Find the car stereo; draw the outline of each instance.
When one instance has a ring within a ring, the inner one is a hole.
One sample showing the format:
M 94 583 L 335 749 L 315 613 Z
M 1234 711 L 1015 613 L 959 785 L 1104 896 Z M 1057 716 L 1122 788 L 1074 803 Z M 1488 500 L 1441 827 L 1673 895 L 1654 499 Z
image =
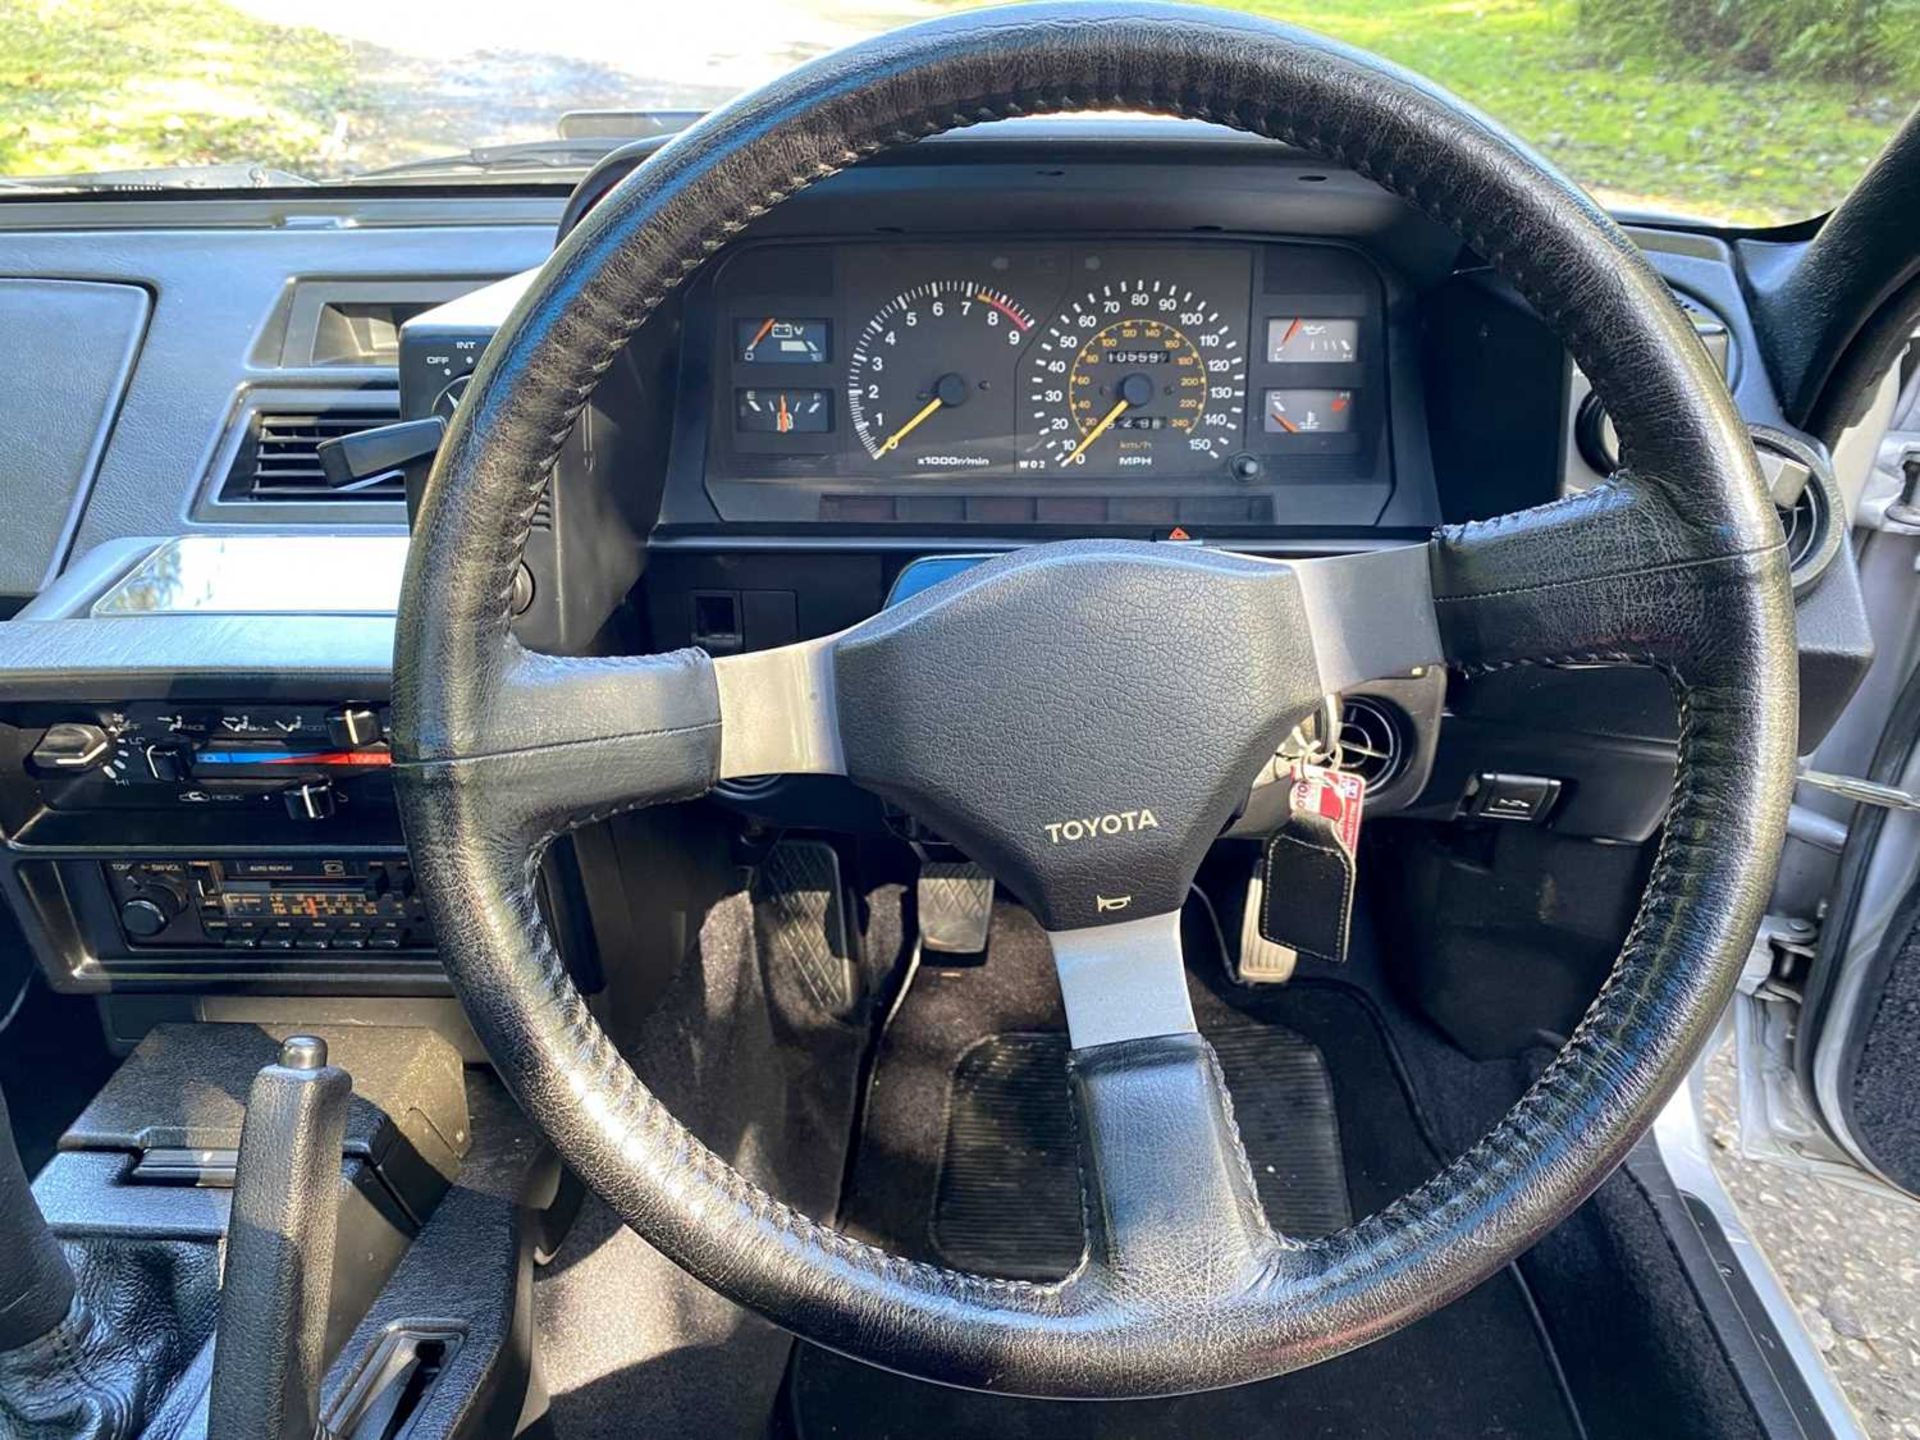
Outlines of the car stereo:
M 133 948 L 293 951 L 432 950 L 432 937 L 406 858 L 372 858 L 303 853 L 236 858 L 108 860 L 102 864 L 124 938 Z

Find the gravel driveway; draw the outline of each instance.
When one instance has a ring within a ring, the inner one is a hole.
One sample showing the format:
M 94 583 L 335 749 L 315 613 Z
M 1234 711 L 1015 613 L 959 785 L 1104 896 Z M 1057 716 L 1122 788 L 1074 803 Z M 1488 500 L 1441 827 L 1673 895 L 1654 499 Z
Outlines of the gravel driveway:
M 265 22 L 325 31 L 351 44 L 359 90 L 328 156 L 331 167 L 356 170 L 509 142 L 554 138 L 561 114 L 576 109 L 708 109 L 819 54 L 875 32 L 937 13 L 927 0 L 879 0 L 853 7 L 833 0 L 697 0 L 683 7 L 652 3 L 618 5 L 552 0 L 542 4 L 448 3 L 393 4 L 391 0 L 232 0 L 236 7 Z
M 1920 1440 L 1920 1205 L 1875 1197 L 1829 1181 L 1744 1159 L 1737 1151 L 1734 1069 L 1725 1050 L 1710 1064 L 1705 1103 L 1715 1165 L 1753 1236 L 1765 1254 L 1868 1433 L 1877 1440 Z

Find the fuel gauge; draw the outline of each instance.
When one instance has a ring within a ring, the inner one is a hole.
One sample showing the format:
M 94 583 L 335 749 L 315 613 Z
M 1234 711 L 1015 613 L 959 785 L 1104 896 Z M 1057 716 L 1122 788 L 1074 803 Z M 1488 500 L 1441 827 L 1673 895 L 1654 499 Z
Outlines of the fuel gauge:
M 736 392 L 736 427 L 741 433 L 774 435 L 797 434 L 823 434 L 832 431 L 833 419 L 832 391 L 825 389 L 808 388 L 804 389 L 741 389 Z

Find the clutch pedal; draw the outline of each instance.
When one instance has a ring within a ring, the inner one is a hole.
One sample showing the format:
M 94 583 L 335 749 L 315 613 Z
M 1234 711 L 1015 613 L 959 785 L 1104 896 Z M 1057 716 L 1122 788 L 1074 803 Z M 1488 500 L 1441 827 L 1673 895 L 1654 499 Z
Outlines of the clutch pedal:
M 829 1015 L 845 1020 L 856 1013 L 863 995 L 849 926 L 837 852 L 824 841 L 782 839 L 763 858 L 752 891 L 754 923 L 762 949 L 778 967 L 797 975 L 814 1002 Z

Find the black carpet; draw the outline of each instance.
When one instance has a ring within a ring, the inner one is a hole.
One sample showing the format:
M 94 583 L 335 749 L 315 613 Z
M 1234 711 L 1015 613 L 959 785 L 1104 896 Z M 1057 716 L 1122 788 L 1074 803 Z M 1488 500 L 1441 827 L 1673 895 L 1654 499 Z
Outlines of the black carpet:
M 923 970 L 891 1022 L 870 1082 L 862 1131 L 842 1214 L 846 1228 L 913 1257 L 1027 1274 L 1063 1273 L 1079 1255 L 1078 1205 L 1061 1203 L 1068 1118 L 1058 993 L 1044 937 L 1024 911 L 997 910 L 988 963 L 972 970 Z M 1443 1311 L 1380 1342 L 1304 1372 L 1249 1387 L 1178 1399 L 1098 1404 L 1029 1401 L 932 1387 L 799 1344 L 789 1382 L 790 1420 L 803 1440 L 940 1436 L 1063 1439 L 1201 1435 L 1316 1437 L 1573 1437 L 1581 1434 L 1524 1285 L 1510 1268 Z M 1217 1042 L 1269 1214 L 1283 1227 L 1308 1235 L 1380 1208 L 1433 1173 L 1441 1161 L 1418 1119 L 1376 1014 L 1356 989 L 1333 981 L 1243 992 L 1211 976 L 1219 967 L 1196 958 L 1192 999 L 1203 1030 Z M 1336 1145 L 1345 1186 L 1332 1180 Z M 996 1207 L 1007 1226 L 992 1230 Z
M 759 946 L 748 896 L 738 892 L 719 901 L 706 916 L 696 948 L 637 1031 L 624 1039 L 638 1074 L 707 1145 L 757 1183 L 814 1214 L 832 1213 L 852 1124 L 860 1034 L 819 1008 L 808 984 Z M 543 1379 L 552 1397 L 544 1433 L 560 1440 L 622 1440 L 641 1434 L 719 1440 L 764 1433 L 786 1371 L 791 1343 L 786 1334 L 700 1285 L 623 1225 L 604 1203 L 590 1196 L 573 1230 L 533 1287 Z

